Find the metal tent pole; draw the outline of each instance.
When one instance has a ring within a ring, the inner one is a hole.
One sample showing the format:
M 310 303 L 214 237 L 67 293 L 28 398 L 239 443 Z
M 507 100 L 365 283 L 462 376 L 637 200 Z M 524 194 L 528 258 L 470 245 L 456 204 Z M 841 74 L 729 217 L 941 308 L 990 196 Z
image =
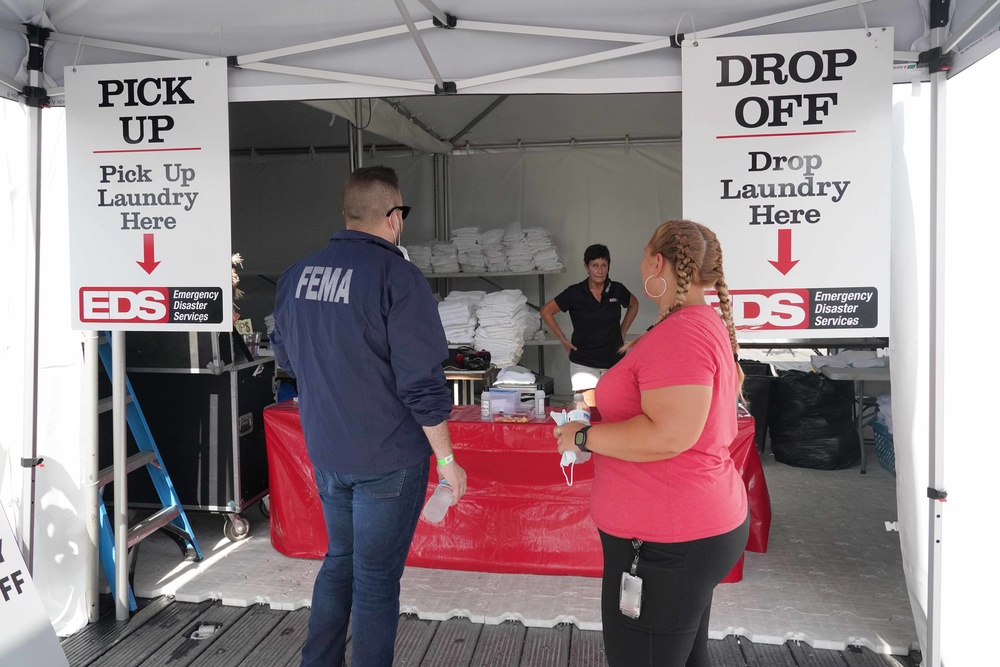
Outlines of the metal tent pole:
M 99 509 L 98 496 L 101 491 L 98 487 L 99 466 L 98 425 L 98 373 L 99 369 L 98 346 L 98 333 L 94 331 L 87 331 L 84 336 L 83 346 L 84 378 L 81 406 L 82 415 L 81 434 L 83 469 L 84 506 L 88 541 L 84 550 L 85 586 L 85 600 L 88 613 L 88 623 L 95 623 L 99 617 Z
M 943 509 L 947 494 L 943 487 L 944 406 L 945 262 L 945 175 L 947 58 L 940 59 L 940 49 L 946 38 L 948 0 L 932 4 L 931 24 L 932 56 L 930 63 L 931 100 L 930 183 L 929 367 L 929 413 L 928 536 L 927 628 L 925 661 L 928 667 L 941 667 L 941 617 Z
M 114 488 L 115 598 L 116 621 L 128 620 L 130 616 L 128 569 L 128 508 L 126 398 L 127 394 L 125 364 L 125 331 L 112 331 L 112 383 Z
M 28 290 L 32 300 L 32 314 L 26 319 L 24 335 L 25 365 L 23 376 L 23 395 L 29 404 L 24 411 L 24 427 L 21 465 L 23 469 L 21 520 L 19 527 L 20 548 L 29 574 L 33 574 L 36 466 L 42 461 L 37 457 L 38 411 L 38 333 L 40 290 L 40 240 L 42 108 L 48 101 L 41 86 L 44 58 L 44 47 L 49 31 L 35 26 L 27 25 L 29 47 L 27 68 L 29 84 L 23 91 L 29 110 L 29 136 L 31 143 L 29 151 L 29 167 L 28 171 L 31 233 L 27 239 L 32 246 L 28 254 L 28 268 L 31 276 Z

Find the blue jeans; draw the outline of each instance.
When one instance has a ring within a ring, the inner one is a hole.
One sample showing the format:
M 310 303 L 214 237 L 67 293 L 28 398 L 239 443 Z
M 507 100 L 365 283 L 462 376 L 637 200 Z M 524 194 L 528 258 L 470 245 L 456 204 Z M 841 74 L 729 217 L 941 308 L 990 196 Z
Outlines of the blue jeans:
M 302 653 L 301 667 L 340 667 L 344 664 L 348 623 L 352 621 L 352 667 L 389 667 L 393 660 L 399 613 L 400 581 L 425 496 L 429 471 L 429 457 L 420 464 L 385 474 L 367 475 L 340 473 L 313 466 L 328 535 L 328 550 L 315 582 L 307 637 Z

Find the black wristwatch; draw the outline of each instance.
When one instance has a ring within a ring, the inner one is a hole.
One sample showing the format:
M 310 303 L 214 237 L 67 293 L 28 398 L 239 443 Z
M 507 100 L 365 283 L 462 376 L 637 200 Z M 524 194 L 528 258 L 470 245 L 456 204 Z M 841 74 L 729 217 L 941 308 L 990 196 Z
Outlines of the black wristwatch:
M 591 428 L 591 425 L 586 425 L 576 432 L 574 439 L 574 443 L 580 451 L 587 452 L 591 451 L 586 446 L 586 441 L 587 437 L 586 434 L 587 430 Z

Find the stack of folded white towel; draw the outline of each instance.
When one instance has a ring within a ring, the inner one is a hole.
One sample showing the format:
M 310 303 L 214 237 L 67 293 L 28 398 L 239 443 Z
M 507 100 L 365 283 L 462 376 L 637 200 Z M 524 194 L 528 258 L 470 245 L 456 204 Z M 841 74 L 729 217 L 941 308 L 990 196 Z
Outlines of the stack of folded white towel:
M 498 374 L 495 383 L 496 385 L 517 386 L 531 386 L 536 385 L 536 378 L 535 374 L 525 367 L 514 365 L 503 369 Z
M 542 322 L 539 312 L 530 308 L 526 312 L 525 325 L 524 340 L 540 339 L 544 339 L 545 335 L 542 329 Z
M 477 317 L 475 313 L 475 307 L 470 301 L 457 299 L 451 300 L 446 299 L 438 304 L 438 310 L 448 343 L 459 344 L 470 344 L 474 339 L 477 322 Z
M 520 358 L 523 348 L 525 324 L 528 314 L 527 299 L 521 291 L 514 289 L 491 293 L 484 296 L 476 313 L 479 325 L 475 334 L 475 348 L 490 350 L 493 363 L 501 368 L 515 364 Z
M 534 259 L 534 252 L 527 242 L 526 234 L 522 229 L 520 223 L 515 221 L 507 226 L 504 238 L 505 253 L 507 258 L 508 270 L 514 272 L 521 272 L 534 270 L 535 266 Z
M 458 260 L 461 272 L 480 273 L 487 270 L 487 262 L 483 252 L 483 248 L 479 244 L 480 233 L 477 227 L 466 227 L 452 231 L 452 242 L 458 250 Z
M 432 248 L 432 260 L 431 258 L 432 270 L 435 273 L 455 273 L 459 272 L 458 249 L 454 244 L 448 243 L 435 243 Z
M 563 266 L 556 249 L 547 231 L 541 228 L 528 228 L 524 230 L 526 235 L 526 242 L 533 254 L 534 265 L 538 270 L 551 271 L 563 270 Z
M 411 262 L 424 273 L 428 273 L 432 271 L 432 246 L 428 244 L 419 245 L 414 244 L 406 246 L 407 253 Z

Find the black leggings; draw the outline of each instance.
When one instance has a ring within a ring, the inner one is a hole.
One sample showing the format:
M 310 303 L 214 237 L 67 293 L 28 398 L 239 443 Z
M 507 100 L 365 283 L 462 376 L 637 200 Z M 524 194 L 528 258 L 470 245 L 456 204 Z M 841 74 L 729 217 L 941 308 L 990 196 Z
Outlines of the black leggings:
M 631 540 L 615 537 L 600 531 L 604 557 L 604 571 L 602 593 L 602 623 L 607 662 L 610 667 L 711 667 L 708 651 L 708 630 L 714 588 L 732 569 L 744 552 L 749 532 L 749 516 L 739 528 L 721 535 L 682 543 L 642 542 L 636 575 L 642 579 L 641 613 L 638 619 L 627 618 L 618 608 L 622 572 L 629 572 L 635 555 Z

